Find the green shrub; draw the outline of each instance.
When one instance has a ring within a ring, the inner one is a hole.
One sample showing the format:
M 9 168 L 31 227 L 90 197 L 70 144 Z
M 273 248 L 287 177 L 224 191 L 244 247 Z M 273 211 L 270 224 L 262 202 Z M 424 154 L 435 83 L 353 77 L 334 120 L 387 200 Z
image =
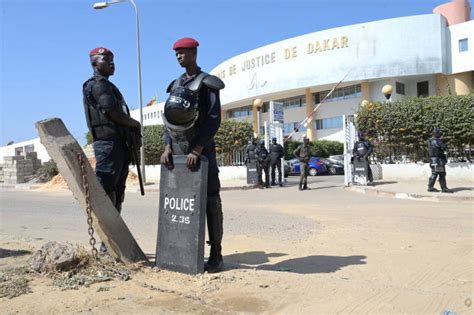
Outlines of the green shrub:
M 151 126 L 144 126 L 144 132 L 143 139 L 144 147 L 145 163 L 148 165 L 155 165 L 160 163 L 160 158 L 164 150 L 164 142 L 163 138 L 164 126 L 162 125 L 153 125 Z
M 59 173 L 56 163 L 52 160 L 48 160 L 50 161 L 43 163 L 41 167 L 38 169 L 36 174 L 40 180 L 40 181 L 44 182 L 48 182 L 50 180 Z
M 231 152 L 234 150 L 241 150 L 245 149 L 249 141 L 253 135 L 253 131 L 251 123 L 231 120 L 224 120 L 215 136 L 216 150 L 218 154 Z
M 326 158 L 332 155 L 336 155 L 343 154 L 343 143 L 337 141 L 323 140 L 315 140 L 310 142 L 310 149 L 311 155 L 317 157 L 322 158 Z M 284 147 L 285 149 L 285 159 L 288 160 L 294 158 L 293 151 L 303 142 L 293 140 L 289 140 L 291 141 L 286 142 Z
M 88 145 L 93 143 L 93 139 L 92 135 L 90 131 L 87 131 L 85 134 L 86 141 Z
M 472 125 L 474 118 L 474 94 L 465 96 L 435 96 L 423 98 L 405 98 L 401 100 L 389 103 L 370 103 L 357 111 L 356 124 L 357 128 L 365 132 L 375 148 L 375 155 L 380 159 L 390 158 L 393 156 L 406 155 L 414 161 L 427 160 L 427 141 L 431 136 L 432 128 L 437 127 L 442 129 L 443 139 L 451 149 L 462 153 L 464 148 L 471 146 L 474 141 L 474 129 Z

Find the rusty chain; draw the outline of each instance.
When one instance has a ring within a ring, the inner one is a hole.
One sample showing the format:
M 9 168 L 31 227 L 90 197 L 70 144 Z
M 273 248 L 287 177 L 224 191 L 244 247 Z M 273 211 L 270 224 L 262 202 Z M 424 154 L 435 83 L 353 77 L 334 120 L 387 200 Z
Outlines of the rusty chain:
M 90 196 L 89 184 L 87 179 L 86 166 L 82 152 L 79 152 L 77 155 L 79 160 L 81 173 L 82 183 L 83 190 L 85 195 L 86 207 L 87 219 L 89 239 L 89 243 L 92 247 L 92 255 L 95 260 L 97 260 L 98 252 L 95 246 L 96 244 L 96 240 L 94 236 L 93 220 L 92 215 L 92 209 L 91 205 Z

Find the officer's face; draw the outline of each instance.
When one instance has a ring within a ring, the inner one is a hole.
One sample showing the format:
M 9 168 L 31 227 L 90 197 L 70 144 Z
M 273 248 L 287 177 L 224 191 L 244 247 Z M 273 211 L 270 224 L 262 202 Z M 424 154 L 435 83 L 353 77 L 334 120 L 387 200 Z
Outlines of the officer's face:
M 181 48 L 177 48 L 175 52 L 178 63 L 183 67 L 186 67 L 191 65 L 195 63 L 196 61 L 196 49 Z
M 106 76 L 110 76 L 114 74 L 115 68 L 113 57 L 114 56 L 100 55 L 94 59 L 94 64 L 95 64 L 94 68 L 102 75 Z

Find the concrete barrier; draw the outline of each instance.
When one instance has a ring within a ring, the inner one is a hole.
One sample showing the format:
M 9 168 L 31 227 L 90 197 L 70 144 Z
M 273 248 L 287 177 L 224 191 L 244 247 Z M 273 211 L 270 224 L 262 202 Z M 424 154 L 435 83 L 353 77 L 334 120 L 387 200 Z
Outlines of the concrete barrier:
M 246 180 L 246 166 L 227 166 L 225 167 L 219 167 L 219 176 L 220 180 Z M 147 182 L 152 181 L 159 181 L 160 177 L 161 169 L 161 165 L 145 165 L 145 170 Z M 129 169 L 134 173 L 137 174 L 135 166 L 134 166 Z
M 383 172 L 383 180 L 420 180 L 427 179 L 431 174 L 431 170 L 428 163 L 421 164 L 411 163 L 405 164 L 381 164 Z M 446 165 L 447 178 L 448 180 L 474 183 L 474 168 L 472 163 L 450 163 Z
M 430 176 L 431 170 L 428 163 L 422 164 L 409 163 L 405 164 L 380 164 L 376 166 L 373 163 L 371 166 L 374 173 L 374 179 L 379 179 L 378 174 L 380 173 L 383 180 L 425 180 Z M 474 183 L 474 166 L 470 163 L 450 163 L 446 166 L 447 176 L 448 180 Z M 219 167 L 220 172 L 219 174 L 220 180 L 246 180 L 246 166 L 227 166 L 225 167 Z M 160 177 L 160 165 L 147 165 L 145 169 L 147 181 L 158 181 Z M 136 173 L 135 167 L 131 167 L 131 171 Z M 375 171 L 374 167 L 378 168 Z

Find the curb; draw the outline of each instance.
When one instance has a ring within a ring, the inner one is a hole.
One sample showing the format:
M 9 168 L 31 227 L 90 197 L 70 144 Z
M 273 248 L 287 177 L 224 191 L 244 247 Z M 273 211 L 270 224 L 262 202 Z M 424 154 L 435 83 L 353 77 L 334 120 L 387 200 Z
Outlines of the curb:
M 388 197 L 409 200 L 429 201 L 440 202 L 445 201 L 470 202 L 474 202 L 474 197 L 470 196 L 448 196 L 444 195 L 442 196 L 430 196 L 421 194 L 413 193 L 396 192 L 376 189 L 366 187 L 358 186 L 350 186 L 348 187 L 344 187 L 345 190 L 352 191 L 365 194 L 372 196 Z
M 0 190 L 34 190 L 42 187 L 42 184 L 33 184 L 29 185 L 25 184 L 0 184 Z
M 222 187 L 221 186 L 220 191 L 225 191 L 244 190 L 256 189 L 255 185 L 245 185 L 243 186 L 234 186 Z M 130 188 L 126 188 L 126 192 L 136 193 L 140 193 L 140 188 L 138 187 L 132 187 Z M 158 188 L 146 188 L 146 185 L 144 189 L 145 193 L 150 192 L 157 193 L 155 192 L 160 192 L 160 189 Z

